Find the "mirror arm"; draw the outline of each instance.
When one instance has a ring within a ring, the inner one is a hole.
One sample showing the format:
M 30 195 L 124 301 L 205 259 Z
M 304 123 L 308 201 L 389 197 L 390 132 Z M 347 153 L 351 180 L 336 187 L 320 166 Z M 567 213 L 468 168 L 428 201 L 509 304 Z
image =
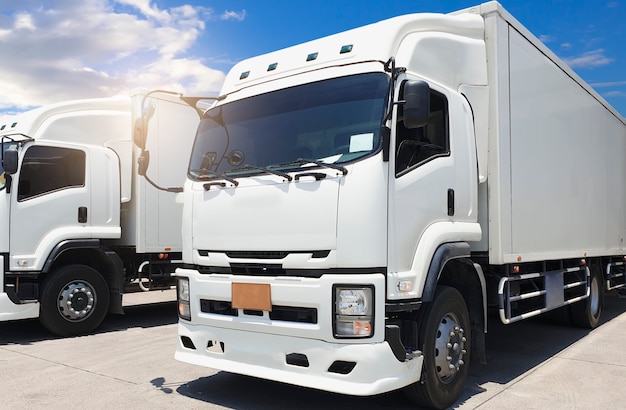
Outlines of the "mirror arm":
M 6 193 L 9 194 L 11 193 L 12 180 L 13 178 L 11 174 L 9 174 L 5 173 L 5 185 Z

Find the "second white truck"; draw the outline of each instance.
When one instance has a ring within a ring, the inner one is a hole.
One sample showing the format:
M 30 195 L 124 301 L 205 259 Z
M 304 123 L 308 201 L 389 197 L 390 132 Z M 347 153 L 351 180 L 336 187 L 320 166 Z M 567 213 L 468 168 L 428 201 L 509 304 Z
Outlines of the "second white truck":
M 50 105 L 17 115 L 0 117 L 1 166 L 0 175 L 0 321 L 39 317 L 45 328 L 58 335 L 67 336 L 90 332 L 100 324 L 108 312 L 122 313 L 122 293 L 129 284 L 144 289 L 164 288 L 173 284 L 172 274 L 181 261 L 181 207 L 175 203 L 175 194 L 182 190 L 191 147 L 200 116 L 195 107 L 196 98 L 183 98 L 167 91 L 138 91 L 128 96 L 70 101 Z
M 402 388 L 418 404 L 441 409 L 452 405 L 461 394 L 471 360 L 484 361 L 487 310 L 494 308 L 506 324 L 557 309 L 566 310 L 575 324 L 594 328 L 600 320 L 604 289 L 624 286 L 624 256 L 626 252 L 626 122 L 609 104 L 495 1 L 447 15 L 425 13 L 402 16 L 240 62 L 227 76 L 218 102 L 203 115 L 194 144 L 184 194 L 183 229 L 183 268 L 178 269 L 179 336 L 176 358 L 187 363 L 345 394 L 371 395 Z

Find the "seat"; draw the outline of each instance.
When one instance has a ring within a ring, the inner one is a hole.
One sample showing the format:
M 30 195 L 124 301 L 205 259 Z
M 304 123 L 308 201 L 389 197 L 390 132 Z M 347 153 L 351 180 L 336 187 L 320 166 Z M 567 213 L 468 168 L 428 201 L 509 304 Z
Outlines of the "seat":
M 400 172 L 417 164 L 425 160 L 443 152 L 443 149 L 440 145 L 433 144 L 424 138 L 421 141 L 407 140 L 402 141 L 399 146 L 396 158 L 396 172 Z

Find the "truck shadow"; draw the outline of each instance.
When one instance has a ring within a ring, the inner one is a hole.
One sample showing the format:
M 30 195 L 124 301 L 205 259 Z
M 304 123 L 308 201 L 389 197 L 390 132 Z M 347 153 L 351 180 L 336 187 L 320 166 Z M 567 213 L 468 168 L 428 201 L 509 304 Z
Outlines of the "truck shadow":
M 322 408 L 326 410 L 367 409 L 379 409 L 416 410 L 405 397 L 402 392 L 393 392 L 370 397 L 357 397 L 331 393 L 290 385 L 224 372 L 220 372 L 214 375 L 201 378 L 184 384 L 175 389 L 178 394 L 221 407 L 243 410 L 291 409 L 296 407 L 300 410 L 316 410 Z
M 458 408 L 471 398 L 486 392 L 482 385 L 493 384 L 504 386 L 534 367 L 549 359 L 586 336 L 591 330 L 574 327 L 556 317 L 532 319 L 508 325 L 502 324 L 496 316 L 489 317 L 487 340 L 487 365 L 482 365 L 473 361 L 464 392 L 452 408 Z M 405 397 L 403 393 L 398 391 L 371 397 L 358 397 L 335 394 L 224 372 L 220 372 L 214 375 L 197 379 L 181 385 L 176 389 L 177 393 L 204 402 L 235 409 L 290 409 L 296 406 L 301 409 L 350 409 L 354 408 L 381 409 L 393 408 L 400 410 L 416 409 Z M 601 326 L 626 311 L 626 299 L 620 299 L 614 296 L 606 296 Z
M 125 315 L 108 315 L 99 328 L 91 333 L 94 334 L 122 331 L 132 328 L 148 328 L 178 323 L 176 302 L 174 301 L 163 302 L 126 306 L 124 307 Z M 4 322 L 0 323 L 0 346 L 13 345 L 26 345 L 47 340 L 59 339 L 60 338 L 47 331 L 40 323 L 37 319 L 24 320 L 11 322 Z

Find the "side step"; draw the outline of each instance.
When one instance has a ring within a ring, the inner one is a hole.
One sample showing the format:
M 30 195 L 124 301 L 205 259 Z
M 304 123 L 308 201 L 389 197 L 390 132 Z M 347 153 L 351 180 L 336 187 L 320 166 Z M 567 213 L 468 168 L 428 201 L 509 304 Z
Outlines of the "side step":
M 551 271 L 521 274 L 520 275 L 504 277 L 500 280 L 498 290 L 500 319 L 503 323 L 507 324 L 535 316 L 551 310 L 583 300 L 589 296 L 590 288 L 590 272 L 587 266 L 580 266 L 560 269 Z

